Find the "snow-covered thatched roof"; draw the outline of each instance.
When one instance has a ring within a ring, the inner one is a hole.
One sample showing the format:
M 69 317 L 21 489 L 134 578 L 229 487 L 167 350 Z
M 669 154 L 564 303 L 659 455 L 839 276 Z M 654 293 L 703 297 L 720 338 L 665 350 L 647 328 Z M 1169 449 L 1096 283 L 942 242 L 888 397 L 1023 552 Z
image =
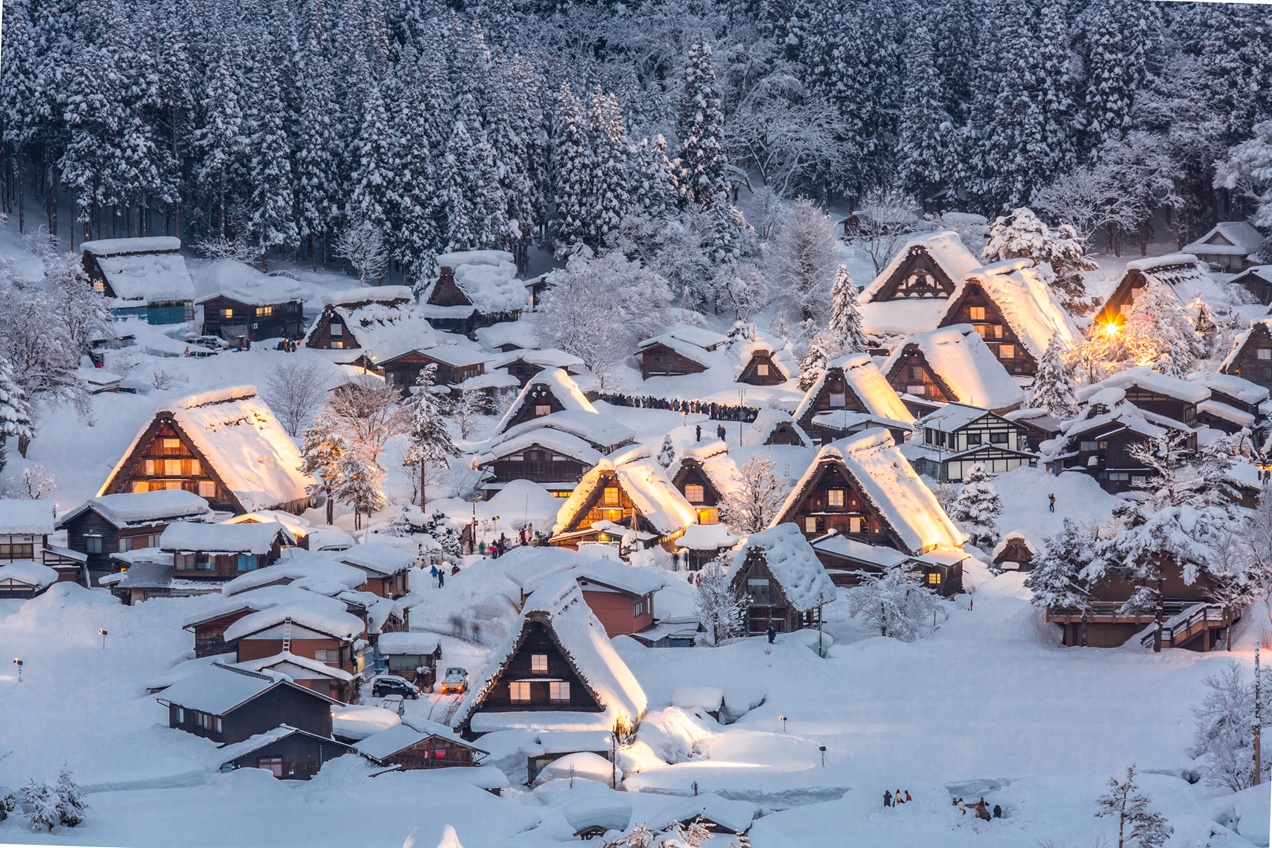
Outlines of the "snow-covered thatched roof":
M 799 365 L 788 343 L 761 335 L 756 337 L 743 339 L 740 344 L 731 345 L 731 349 L 736 348 L 737 358 L 734 367 L 734 380 L 740 379 L 746 368 L 757 354 L 768 354 L 773 364 L 780 372 L 783 379 L 790 380 L 799 377 Z
M 519 621 L 504 644 L 490 651 L 491 662 L 475 680 L 452 720 L 453 727 L 461 727 L 466 723 L 477 733 L 514 728 L 559 729 L 611 729 L 618 721 L 632 728 L 643 715 L 648 705 L 647 697 L 635 677 L 614 648 L 601 624 L 587 605 L 574 578 L 563 575 L 535 590 L 527 600 Z M 602 708 L 602 712 L 538 711 L 528 712 L 481 712 L 481 706 L 526 635 L 530 624 L 536 622 L 544 625 L 577 676 Z
M 518 312 L 529 307 L 529 298 L 523 282 L 516 277 L 516 268 L 512 254 L 497 250 L 471 250 L 446 253 L 437 257 L 438 266 L 453 268 L 455 284 L 478 312 L 490 314 Z M 427 295 L 422 299 L 428 301 Z
M 297 591 L 308 590 L 303 597 L 320 599 L 359 587 L 366 582 L 366 572 L 361 569 L 335 561 L 326 554 L 311 554 L 289 549 L 278 563 L 267 568 L 241 574 L 222 586 L 222 593 L 228 597 L 250 592 L 257 598 L 262 587 L 283 588 L 290 587 Z
M 920 432 L 924 429 L 931 429 L 943 432 L 954 432 L 971 423 L 991 414 L 985 409 L 958 403 L 949 403 L 922 417 L 916 423 L 916 430 Z
M 803 613 L 835 600 L 836 594 L 835 587 L 813 549 L 797 525 L 786 522 L 749 536 L 737 551 L 729 572 L 730 582 L 740 573 L 752 551 L 758 551 L 773 578 L 779 585 L 783 594 L 794 610 Z
M 823 446 L 817 456 L 788 496 L 771 527 L 788 522 L 806 496 L 808 489 L 821 473 L 821 466 L 829 462 L 839 467 L 858 491 L 878 512 L 903 550 L 913 555 L 933 549 L 960 549 L 966 537 L 957 529 L 931 491 L 897 448 L 890 434 L 885 429 L 872 429 Z
M 290 533 L 283 525 L 275 522 L 238 524 L 209 524 L 184 521 L 177 521 L 167 525 L 160 538 L 159 549 L 168 552 L 198 552 L 214 554 L 252 554 L 259 555 L 268 553 L 280 536 L 288 543 L 295 543 Z
M 978 284 L 999 309 L 1005 322 L 1022 344 L 1036 360 L 1040 361 L 1053 336 L 1066 349 L 1077 343 L 1082 335 L 1030 259 L 1015 259 L 990 264 L 971 274 L 950 299 L 948 315 L 958 308 L 961 295 L 967 284 Z
M 702 793 L 689 797 L 675 799 L 659 810 L 648 822 L 653 829 L 662 830 L 678 823 L 688 823 L 699 817 L 734 833 L 743 834 L 749 830 L 755 817 L 759 814 L 759 806 L 750 801 L 729 799 L 714 793 Z
M 335 553 L 334 557 L 338 562 L 361 569 L 378 575 L 389 576 L 411 568 L 415 561 L 415 556 L 398 548 L 386 544 L 373 542 L 355 545 L 347 550 Z
M 200 305 L 211 299 L 222 297 L 247 305 L 264 306 L 299 301 L 303 300 L 304 293 L 299 283 L 286 277 L 268 275 L 245 263 L 230 259 L 218 259 L 196 266 L 194 273 L 201 291 L 206 293 L 194 302 Z
M 210 518 L 213 514 L 206 500 L 196 494 L 179 489 L 170 489 L 133 493 L 119 493 L 92 498 L 62 517 L 58 522 L 59 528 L 88 509 L 93 509 L 97 514 L 117 528 L 141 525 L 163 523 L 181 519 L 198 520 Z
M 874 417 L 907 425 L 912 424 L 914 419 L 884 375 L 868 354 L 863 352 L 848 354 L 828 362 L 825 371 L 809 388 L 794 414 L 796 420 L 802 420 L 813 406 L 824 388 L 827 378 L 832 374 L 842 374 L 848 386 L 848 390 L 857 397 L 865 410 Z
M 179 253 L 181 241 L 173 237 L 130 238 L 108 239 L 83 242 L 79 248 L 95 258 L 116 298 L 121 300 L 147 303 L 193 300 L 194 286 L 184 259 Z
M 970 325 L 954 325 L 928 332 L 913 335 L 890 356 L 883 367 L 885 373 L 891 374 L 905 354 L 917 348 L 934 374 L 957 402 L 992 410 L 1007 409 L 1018 405 L 1024 401 L 1024 391 Z
M 684 467 L 695 467 L 700 468 L 717 492 L 722 494 L 735 488 L 740 481 L 740 473 L 735 461 L 728 452 L 726 443 L 719 438 L 688 445 L 667 470 L 667 477 L 674 481 Z
M 194 395 L 177 402 L 160 406 L 155 415 L 170 415 L 177 428 L 184 434 L 246 512 L 282 507 L 308 498 L 307 488 L 314 480 L 299 470 L 302 462 L 298 448 L 253 386 L 238 386 Z M 99 492 L 98 498 L 105 495 L 126 461 L 135 453 L 149 426 L 142 428 Z
M 777 427 L 784 423 L 791 427 L 804 446 L 811 446 L 813 442 L 806 432 L 802 429 L 791 415 L 787 412 L 769 407 L 760 409 L 755 419 L 745 430 L 742 436 L 741 445 L 745 447 L 765 445 Z
M 660 341 L 666 344 L 670 342 L 677 342 L 695 347 L 707 351 L 712 351 L 728 342 L 728 337 L 707 329 L 682 323 L 675 323 L 662 334 L 641 341 L 639 347 L 643 349 L 656 341 Z
M 0 499 L 0 535 L 47 535 L 53 533 L 55 524 L 54 519 L 55 504 L 52 500 L 36 499 Z
M 1204 386 L 1213 392 L 1230 397 L 1245 403 L 1256 406 L 1268 400 L 1270 393 L 1268 389 L 1239 376 L 1227 374 L 1204 372 L 1196 372 L 1187 375 L 1186 379 Z
M 1220 370 L 1226 372 L 1235 365 L 1238 358 L 1249 341 L 1252 334 L 1258 328 L 1262 328 L 1265 333 L 1272 334 L 1272 317 L 1254 320 L 1248 328 L 1241 332 L 1233 341 L 1232 347 L 1222 363 Z
M 1087 402 L 1106 389 L 1114 388 L 1124 390 L 1136 388 L 1188 403 L 1201 403 L 1210 397 L 1211 391 L 1207 386 L 1198 382 L 1155 372 L 1148 366 L 1136 366 L 1116 373 L 1099 382 L 1079 389 L 1077 395 L 1079 401 Z
M 1226 221 L 1219 222 L 1201 237 L 1182 248 L 1180 252 L 1201 257 L 1210 255 L 1231 256 L 1249 256 L 1257 253 L 1264 239 L 1261 233 L 1247 221 Z
M 589 401 L 573 378 L 562 369 L 553 367 L 544 369 L 530 379 L 509 407 L 494 430 L 496 434 L 504 433 L 511 423 L 522 411 L 533 395 L 544 390 L 550 392 L 558 401 L 565 411 L 570 411 L 595 414 L 597 412 L 593 404 Z
M 491 442 L 491 450 L 509 440 L 541 430 L 550 430 L 573 436 L 585 442 L 601 453 L 608 453 L 632 443 L 634 439 L 633 431 L 610 416 L 578 410 L 565 410 L 515 425 Z
M 584 475 L 560 509 L 553 530 L 554 535 L 564 532 L 579 515 L 588 509 L 600 484 L 612 476 L 630 499 L 638 513 L 660 534 L 667 535 L 683 529 L 697 520 L 696 511 L 673 485 L 665 470 L 654 460 L 638 454 L 638 458 L 623 461 L 624 457 L 606 457 Z
M 873 281 L 862 289 L 857 298 L 864 304 L 872 302 L 877 294 L 913 252 L 921 251 L 928 253 L 939 268 L 946 273 L 956 286 L 962 283 L 968 276 L 981 267 L 981 263 L 964 245 L 959 235 L 952 231 L 916 234 L 907 240 Z

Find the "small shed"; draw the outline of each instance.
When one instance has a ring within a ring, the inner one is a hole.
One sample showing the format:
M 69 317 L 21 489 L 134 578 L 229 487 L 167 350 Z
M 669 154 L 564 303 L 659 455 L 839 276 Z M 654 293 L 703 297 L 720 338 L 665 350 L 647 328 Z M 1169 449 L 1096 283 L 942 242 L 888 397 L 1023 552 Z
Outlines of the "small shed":
M 442 657 L 442 652 L 437 635 L 421 632 L 405 631 L 381 634 L 377 643 L 377 651 L 385 658 L 389 673 L 402 677 L 426 688 L 432 685 L 436 676 L 436 670 Z
M 993 551 L 993 564 L 1001 570 L 1031 571 L 1034 566 L 1034 559 L 1038 552 L 1035 546 L 1026 534 L 1020 531 L 1012 531 L 1005 534 Z
M 222 760 L 219 771 L 228 772 L 243 768 L 255 768 L 268 771 L 279 780 L 310 780 L 326 762 L 352 752 L 353 747 L 335 740 L 283 724 L 273 730 L 250 737 L 242 742 L 226 746 L 218 750 L 218 755 Z
M 83 265 L 92 287 L 111 300 L 111 312 L 117 317 L 140 317 L 155 325 L 182 323 L 193 319 L 194 287 L 184 259 L 180 253 L 181 241 L 174 237 L 148 237 L 93 240 L 81 243 Z
M 449 727 L 421 719 L 412 719 L 410 723 L 404 722 L 369 736 L 353 745 L 356 751 L 379 765 L 397 767 L 404 770 L 430 769 L 478 765 L 489 753 L 458 737 Z
M 1233 273 L 1248 269 L 1256 263 L 1255 257 L 1264 241 L 1264 236 L 1247 221 L 1226 221 L 1217 223 L 1208 232 L 1193 242 L 1184 246 L 1181 252 L 1195 256 L 1216 271 Z
M 30 560 L 18 560 L 0 566 L 0 599 L 29 599 L 42 593 L 59 580 L 58 572 L 49 567 Z

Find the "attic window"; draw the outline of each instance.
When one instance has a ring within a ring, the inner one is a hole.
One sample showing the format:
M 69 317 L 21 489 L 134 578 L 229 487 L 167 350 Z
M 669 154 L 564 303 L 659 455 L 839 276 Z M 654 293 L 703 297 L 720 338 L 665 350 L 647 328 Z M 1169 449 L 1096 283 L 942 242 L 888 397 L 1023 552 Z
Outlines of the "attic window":
M 833 507 L 842 508 L 845 503 L 845 493 L 843 489 L 830 489 L 827 493 L 827 500 L 828 506 Z
M 233 320 L 233 309 L 229 308 L 220 310 L 221 316 L 224 320 Z
M 570 699 L 570 685 L 568 681 L 554 681 L 549 684 L 549 701 L 556 703 L 567 703 Z
M 606 507 L 615 507 L 619 506 L 619 490 L 616 486 L 605 487 L 603 494 L 603 502 Z
M 200 480 L 198 483 L 198 495 L 206 499 L 215 498 L 217 491 L 215 482 L 208 480 Z
M 1257 359 L 1262 360 L 1272 360 L 1272 349 L 1266 348 L 1259 348 L 1257 351 Z
M 704 487 L 701 485 L 687 485 L 685 488 L 685 497 L 688 502 L 692 504 L 698 504 L 704 502 Z
M 343 337 L 343 324 L 333 322 L 329 324 L 329 334 L 334 337 Z
M 757 376 L 766 377 L 769 375 L 769 367 L 767 363 L 757 363 L 756 370 Z
M 846 405 L 846 393 L 842 391 L 833 391 L 829 393 L 829 404 L 831 408 L 844 408 Z
M 546 654 L 531 654 L 531 672 L 537 674 L 546 674 L 548 671 L 548 658 Z
M 531 701 L 530 686 L 530 681 L 514 681 L 509 683 L 510 695 L 510 700 L 514 703 L 525 703 Z
M 1003 359 L 1014 359 L 1016 354 L 1014 345 L 1007 344 L 999 345 L 999 356 Z
M 541 417 L 549 415 L 551 412 L 551 406 L 546 403 L 540 403 L 535 405 L 534 412 L 535 417 Z
M 984 306 L 973 306 L 969 308 L 969 316 L 972 321 L 984 321 L 986 318 L 986 310 Z

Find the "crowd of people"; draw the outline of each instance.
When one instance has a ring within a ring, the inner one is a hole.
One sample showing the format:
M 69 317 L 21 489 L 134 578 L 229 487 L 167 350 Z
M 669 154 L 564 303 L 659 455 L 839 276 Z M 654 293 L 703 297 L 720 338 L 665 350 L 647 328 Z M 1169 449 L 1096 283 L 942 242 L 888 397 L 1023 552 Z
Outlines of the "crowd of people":
M 985 799 L 982 796 L 977 803 L 971 807 L 976 818 L 988 821 L 995 819 L 1002 818 L 1003 812 L 1000 804 L 994 804 L 991 811 Z M 966 816 L 968 808 L 963 798 L 957 797 L 953 799 L 953 805 L 958 808 L 960 814 Z
M 689 414 L 705 414 L 712 420 L 752 422 L 758 416 L 758 409 L 753 407 L 695 400 L 670 399 L 620 394 L 601 394 L 598 399 L 615 406 L 666 410 Z

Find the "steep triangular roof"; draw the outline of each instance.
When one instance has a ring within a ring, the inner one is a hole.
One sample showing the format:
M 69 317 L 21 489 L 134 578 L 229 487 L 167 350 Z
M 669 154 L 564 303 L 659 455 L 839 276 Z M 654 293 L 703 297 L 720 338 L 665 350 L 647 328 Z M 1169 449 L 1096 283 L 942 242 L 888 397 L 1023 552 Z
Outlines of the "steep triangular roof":
M 762 557 L 769 572 L 779 586 L 783 596 L 794 610 L 803 613 L 835 600 L 836 596 L 835 586 L 812 547 L 795 524 L 778 524 L 763 531 L 751 534 L 737 551 L 728 574 L 731 583 L 746 566 L 748 557 L 754 552 Z
M 1263 241 L 1263 236 L 1248 221 L 1220 221 L 1206 233 L 1196 240 L 1182 248 L 1181 252 L 1196 255 L 1227 255 L 1246 256 L 1256 253 Z
M 833 374 L 842 375 L 850 391 L 855 395 L 864 411 L 877 418 L 908 424 L 913 422 L 913 416 L 902 402 L 899 396 L 867 353 L 851 353 L 828 362 L 825 370 L 808 390 L 793 416 L 796 421 L 803 421 L 813 407 L 824 390 L 827 378 Z
M 1025 399 L 1023 390 L 970 325 L 955 325 L 924 333 L 913 335 L 888 358 L 882 370 L 891 380 L 907 355 L 916 353 L 920 354 L 948 396 L 956 402 L 992 410 L 1007 409 L 1018 405 Z
M 956 288 L 972 273 L 980 267 L 981 263 L 963 244 L 959 235 L 952 230 L 933 233 L 916 234 L 903 243 L 884 269 L 859 293 L 858 298 L 863 304 L 872 302 L 904 264 L 916 253 L 925 253 L 933 262 L 937 271 L 945 275 L 947 281 Z
M 998 308 L 1007 325 L 1036 361 L 1040 361 L 1052 338 L 1057 338 L 1065 349 L 1076 344 L 1082 335 L 1030 259 L 1014 259 L 987 265 L 970 275 L 951 299 L 940 325 L 952 323 L 971 285 L 978 285 Z
M 668 535 L 696 522 L 697 513 L 673 485 L 665 470 L 642 451 L 625 451 L 621 456 L 604 458 L 582 478 L 560 509 L 552 533 L 556 535 L 574 529 L 571 525 L 589 510 L 600 493 L 601 482 L 612 477 L 627 495 L 637 511 L 658 534 Z
M 584 394 L 572 377 L 561 368 L 545 368 L 529 380 L 500 420 L 494 431 L 495 435 L 504 433 L 518 417 L 529 403 L 544 397 L 544 392 L 552 396 L 561 407 L 560 411 L 570 411 L 595 414 L 597 410 Z
M 823 446 L 814 460 L 789 495 L 770 526 L 774 527 L 788 522 L 806 497 L 810 488 L 822 475 L 824 464 L 835 464 L 885 521 L 899 548 L 913 555 L 933 549 L 960 549 L 966 537 L 957 529 L 933 494 L 898 449 L 889 433 L 882 429 L 872 429 Z
M 453 727 L 464 727 L 479 710 L 528 633 L 529 625 L 534 622 L 543 624 L 554 642 L 603 712 L 606 726 L 611 728 L 617 721 L 632 728 L 644 714 L 649 702 L 641 686 L 614 648 L 603 627 L 587 605 L 573 576 L 562 575 L 537 589 L 528 598 L 519 620 L 504 644 L 492 650 L 488 666 L 475 680 L 452 720 Z M 538 712 L 546 726 L 551 724 L 551 712 Z

